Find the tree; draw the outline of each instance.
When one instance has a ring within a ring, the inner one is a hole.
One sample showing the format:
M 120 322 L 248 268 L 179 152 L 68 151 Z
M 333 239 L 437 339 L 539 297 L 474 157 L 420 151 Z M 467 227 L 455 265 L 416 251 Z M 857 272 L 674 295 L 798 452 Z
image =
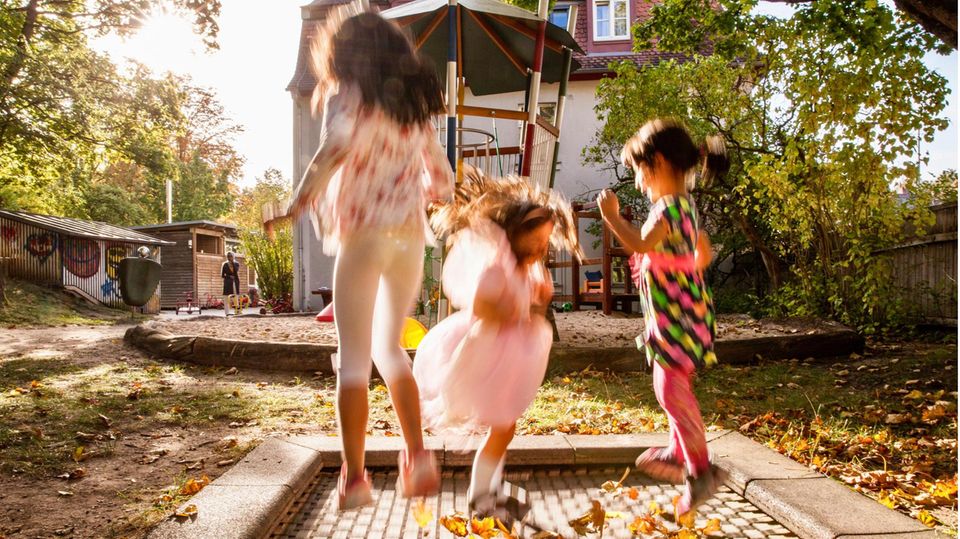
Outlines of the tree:
M 261 229 L 262 211 L 264 205 L 272 203 L 283 203 L 288 199 L 291 193 L 291 182 L 285 178 L 279 170 L 269 167 L 262 176 L 257 178 L 254 186 L 242 189 L 236 199 L 234 207 L 229 218 L 233 222 L 240 228 L 246 230 L 257 230 Z
M 639 71 L 626 64 L 617 67 L 617 78 L 601 82 L 597 112 L 606 123 L 585 155 L 588 160 L 611 162 L 612 150 L 647 119 L 671 114 L 685 119 L 696 134 L 720 133 L 729 146 L 734 167 L 724 180 L 701 188 L 697 201 L 710 220 L 725 222 L 762 257 L 772 288 L 774 306 L 788 313 L 827 314 L 868 331 L 895 320 L 901 311 L 888 295 L 890 284 L 888 263 L 873 253 L 900 240 L 905 222 L 930 222 L 922 203 L 902 206 L 888 187 L 899 180 L 913 186 L 919 178 L 913 151 L 917 135 L 928 141 L 948 123 L 943 114 L 947 92 L 943 78 L 924 67 L 923 54 L 940 47 L 934 37 L 884 6 L 868 0 L 849 2 L 812 1 L 798 4 L 788 19 L 756 15 L 757 0 L 667 0 L 654 8 L 652 18 L 634 28 L 636 47 L 686 54 L 689 62 L 667 62 Z M 713 50 L 711 57 L 700 56 L 704 50 Z

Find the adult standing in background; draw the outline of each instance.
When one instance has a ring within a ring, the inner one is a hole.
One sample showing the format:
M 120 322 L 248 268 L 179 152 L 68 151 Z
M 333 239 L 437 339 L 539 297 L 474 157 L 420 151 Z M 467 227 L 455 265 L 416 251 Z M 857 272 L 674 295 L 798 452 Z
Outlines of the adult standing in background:
M 221 276 L 223 280 L 223 289 L 225 317 L 229 314 L 230 305 L 229 304 L 229 295 L 240 295 L 239 268 L 239 262 L 235 261 L 235 256 L 233 252 L 227 252 L 227 259 L 223 264 L 221 270 Z

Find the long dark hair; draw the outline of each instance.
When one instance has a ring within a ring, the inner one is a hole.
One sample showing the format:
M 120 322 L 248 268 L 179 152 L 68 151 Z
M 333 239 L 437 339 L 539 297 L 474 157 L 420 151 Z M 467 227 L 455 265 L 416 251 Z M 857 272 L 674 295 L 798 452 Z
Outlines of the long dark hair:
M 701 178 L 704 182 L 726 173 L 730 166 L 724 142 L 721 136 L 709 136 L 700 147 L 695 145 L 687 129 L 674 119 L 656 119 L 647 122 L 626 143 L 621 153 L 621 162 L 630 169 L 642 164 L 653 166 L 655 153 L 658 153 L 679 172 L 687 175 L 697 166 L 703 166 Z
M 318 80 L 318 88 L 323 89 L 335 84 L 351 84 L 360 90 L 364 107 L 378 106 L 390 117 L 403 125 L 425 123 L 433 116 L 444 111 L 443 90 L 432 62 L 418 51 L 398 26 L 376 14 L 366 12 L 332 23 L 320 35 L 313 48 L 314 66 Z

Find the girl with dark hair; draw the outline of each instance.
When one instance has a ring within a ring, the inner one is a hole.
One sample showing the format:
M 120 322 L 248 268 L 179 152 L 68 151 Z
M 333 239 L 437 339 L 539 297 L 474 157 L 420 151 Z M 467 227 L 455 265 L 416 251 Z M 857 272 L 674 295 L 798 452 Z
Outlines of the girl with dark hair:
M 327 255 L 336 255 L 333 286 L 337 294 L 333 309 L 339 342 L 337 358 L 337 410 L 344 457 L 338 485 L 338 509 L 345 510 L 372 502 L 370 482 L 364 468 L 364 445 L 368 414 L 368 389 L 372 358 L 391 395 L 406 445 L 400 456 L 399 490 L 403 496 L 425 496 L 439 490 L 439 475 L 433 455 L 424 449 L 419 405 L 420 397 L 407 354 L 399 345 L 404 319 L 412 308 L 422 278 L 424 244 L 429 234 L 425 211 L 429 202 L 450 198 L 454 178 L 430 119 L 444 110 L 441 86 L 430 61 L 420 56 L 398 27 L 377 15 L 363 12 L 329 28 L 313 50 L 319 95 L 323 98 L 323 126 L 319 147 L 293 196 L 290 211 L 295 216 L 308 212 Z
M 499 516 L 508 521 L 511 515 L 502 512 L 506 506 L 498 494 L 507 446 L 514 436 L 516 421 L 531 403 L 543 379 L 552 342 L 552 330 L 545 316 L 553 295 L 552 279 L 543 264 L 550 243 L 579 255 L 571 207 L 561 196 L 543 191 L 521 178 L 487 179 L 472 169 L 467 169 L 464 182 L 458 186 L 453 203 L 440 207 L 430 218 L 439 234 L 450 235 L 451 249 L 443 267 L 442 283 L 450 303 L 460 310 L 436 325 L 421 342 L 414 363 L 414 374 L 420 388 L 424 421 L 435 433 L 444 431 L 466 433 L 486 431 L 486 436 L 475 457 L 468 494 L 470 509 L 486 516 Z
M 695 204 L 689 194 L 697 167 L 702 164 L 702 180 L 726 172 L 728 165 L 724 144 L 719 137 L 710 137 L 701 150 L 696 147 L 686 129 L 675 121 L 658 119 L 646 123 L 626 144 L 621 154 L 622 164 L 634 170 L 637 189 L 646 194 L 652 204 L 649 216 L 640 230 L 636 229 L 620 215 L 619 202 L 613 191 L 605 190 L 599 195 L 598 204 L 603 219 L 627 250 L 634 252 L 630 261 L 644 313 L 645 333 L 636 339 L 652 365 L 655 395 L 669 419 L 670 443 L 667 448 L 652 448 L 638 457 L 636 465 L 643 473 L 657 480 L 686 484 L 686 489 L 677 506 L 678 516 L 690 512 L 713 494 L 723 482 L 722 472 L 710 463 L 701 413 L 691 386 L 691 379 L 696 370 L 717 362 L 713 350 L 715 323 L 713 306 L 703 275 L 712 258 L 710 241 L 706 232 L 701 229 Z

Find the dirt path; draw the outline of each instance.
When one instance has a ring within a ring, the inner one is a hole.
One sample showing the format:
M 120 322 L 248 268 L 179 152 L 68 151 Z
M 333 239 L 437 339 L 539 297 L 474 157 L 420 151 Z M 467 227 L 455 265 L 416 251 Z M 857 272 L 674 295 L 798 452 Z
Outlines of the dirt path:
M 5 416 L 0 425 L 0 538 L 66 537 L 139 537 L 150 523 L 169 515 L 179 498 L 177 488 L 188 478 L 217 477 L 268 431 L 250 419 L 258 408 L 235 405 L 225 408 L 225 399 L 240 401 L 232 396 L 286 383 L 285 376 L 256 373 L 227 376 L 190 367 L 158 364 L 122 343 L 123 332 L 130 326 L 94 326 L 38 329 L 4 329 L 0 337 L 0 415 Z M 72 480 L 56 477 L 82 468 L 83 477 Z M 161 496 L 173 485 L 173 499 L 164 503 Z M 79 462 L 74 462 L 76 448 L 84 447 Z M 302 390 L 309 397 L 312 388 Z

